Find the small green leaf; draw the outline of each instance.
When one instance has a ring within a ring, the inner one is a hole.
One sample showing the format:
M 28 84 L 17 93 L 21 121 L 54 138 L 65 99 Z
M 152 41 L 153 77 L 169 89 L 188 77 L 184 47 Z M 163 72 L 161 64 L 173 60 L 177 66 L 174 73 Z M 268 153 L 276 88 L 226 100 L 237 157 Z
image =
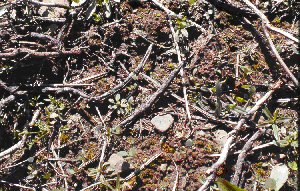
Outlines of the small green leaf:
M 214 93 L 216 93 L 216 88 L 214 87 L 210 89 L 212 90 L 211 91 Z
M 270 111 L 266 106 L 262 111 L 263 111 L 263 112 L 266 116 L 268 119 L 273 119 L 272 115 Z
M 281 148 L 286 147 L 290 144 L 289 143 L 287 140 L 279 140 L 278 142 L 280 147 L 283 147 Z
M 273 117 L 273 119 L 275 122 L 278 116 L 279 110 L 277 110 L 279 109 L 275 110 Z
M 220 190 L 221 191 L 247 191 L 244 189 L 240 188 L 237 186 L 233 184 L 232 184 L 226 180 L 221 178 L 218 178 L 216 182 Z
M 251 85 L 242 85 L 241 88 L 246 89 L 250 89 Z
M 72 2 L 79 3 L 80 0 L 72 0 Z
M 48 180 L 50 179 L 51 175 L 51 173 L 49 172 L 43 175 L 43 179 Z
M 292 147 L 296 147 L 297 149 L 298 145 L 298 141 L 296 140 L 297 141 L 292 141 L 291 144 Z
M 196 1 L 197 0 L 189 0 L 189 5 L 192 6 Z
M 288 164 L 289 168 L 295 171 L 297 171 L 298 170 L 297 163 L 298 162 L 294 161 L 292 162 L 288 162 Z
M 232 109 L 236 108 L 236 104 L 228 104 L 227 107 L 228 109 Z
M 127 101 L 126 99 L 122 99 L 121 102 L 120 106 L 124 108 L 126 108 L 128 106 Z
M 131 104 L 132 104 L 134 100 L 133 101 L 133 97 L 131 97 L 128 99 L 128 103 Z
M 240 66 L 241 70 L 247 75 L 249 75 L 254 71 L 250 70 L 252 69 L 246 66 Z
M 241 103 L 247 102 L 246 101 L 244 98 L 236 96 L 238 97 L 234 98 L 237 99 L 235 100 Z

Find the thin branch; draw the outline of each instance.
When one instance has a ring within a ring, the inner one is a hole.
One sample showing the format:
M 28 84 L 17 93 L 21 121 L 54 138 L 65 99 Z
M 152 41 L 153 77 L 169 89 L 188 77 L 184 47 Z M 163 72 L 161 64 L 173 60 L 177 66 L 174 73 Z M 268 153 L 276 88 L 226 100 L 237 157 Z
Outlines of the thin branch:
M 153 156 L 147 161 L 143 164 L 141 165 L 139 169 L 129 175 L 123 180 L 121 181 L 128 181 L 132 178 L 138 174 L 147 166 L 163 154 L 163 152 L 160 152 L 158 153 Z
M 7 184 L 12 187 L 16 187 L 20 189 L 24 189 L 29 190 L 36 191 L 36 189 L 31 187 L 25 186 L 18 184 L 12 183 L 2 180 L 0 180 L 1 183 L 6 184 Z
M 187 89 L 186 85 L 184 72 L 184 68 L 182 67 L 180 71 L 181 76 L 182 78 L 183 92 L 185 103 L 185 107 L 187 115 L 189 122 L 190 124 L 191 122 L 191 116 L 190 112 L 188 99 L 187 94 Z M 183 63 L 181 56 L 181 54 L 178 43 L 176 39 L 176 34 L 170 18 L 168 19 L 173 38 L 173 40 L 177 54 L 177 58 L 178 58 L 179 65 Z
M 60 45 L 61 43 L 62 42 L 57 39 L 48 35 L 38 33 L 34 32 L 30 32 L 28 35 L 24 35 L 27 36 L 32 37 L 42 40 L 50 41 L 52 44 L 56 45 Z
M 148 59 L 152 50 L 153 44 L 151 44 L 148 48 L 143 58 L 140 63 L 134 71 L 130 73 L 126 79 L 121 83 L 114 88 L 103 94 L 102 95 L 90 98 L 90 101 L 95 101 L 93 100 L 101 101 L 113 95 L 122 89 L 131 81 L 134 76 L 138 74 L 143 67 L 146 62 Z
M 20 141 L 11 147 L 5 150 L 0 153 L 0 160 L 7 155 L 11 154 L 15 152 L 23 147 L 26 141 L 27 137 L 27 133 L 25 131 L 25 133 Z M 34 114 L 30 123 L 26 126 L 25 126 L 24 130 L 26 131 L 28 128 L 33 126 L 38 117 L 40 113 L 40 109 L 37 109 Z
M 56 91 L 56 93 L 71 93 L 82 97 L 83 98 L 87 99 L 90 101 L 102 101 L 107 98 L 115 94 L 121 90 L 132 80 L 134 76 L 138 74 L 148 59 L 150 55 L 153 45 L 151 44 L 148 48 L 145 55 L 140 63 L 134 71 L 130 73 L 126 79 L 118 85 L 101 95 L 99 96 L 93 96 L 89 95 L 84 92 L 74 88 L 69 87 L 59 88 L 55 88 L 49 87 L 45 88 L 42 90 L 44 93 L 48 91 Z
M 271 30 L 281 34 L 297 43 L 299 43 L 299 40 L 291 34 L 279 28 L 275 27 L 270 24 L 270 22 L 266 16 L 253 4 L 248 0 L 241 0 L 251 8 L 261 19 L 263 23 L 267 28 Z
M 242 17 L 251 17 L 255 18 L 258 16 L 251 11 L 250 10 L 238 7 L 237 7 L 234 5 L 225 0 L 206 0 L 213 5 L 218 9 L 226 12 L 230 14 L 235 15 Z
M 69 189 L 67 178 L 67 174 L 66 176 L 64 169 L 60 160 L 58 160 L 56 161 L 59 167 L 64 178 L 62 179 L 64 179 L 65 187 L 66 190 L 70 190 Z M 51 150 L 53 154 L 56 159 L 60 159 L 59 156 L 55 151 L 53 144 L 51 144 Z
M 74 84 L 78 84 L 88 81 L 93 81 L 103 77 L 107 75 L 109 73 L 106 72 L 104 73 L 98 74 L 91 76 L 78 80 L 77 80 L 73 82 L 70 83 Z
M 0 53 L 0 58 L 6 58 L 15 57 L 21 55 L 26 54 L 31 57 L 53 57 L 64 56 L 73 55 L 77 55 L 81 54 L 82 51 L 79 49 L 75 49 L 67 51 L 49 52 L 38 52 L 30 49 L 24 48 L 18 48 L 20 49 L 16 49 L 12 52 L 6 53 Z
M 173 70 L 170 74 L 168 78 L 156 92 L 151 96 L 147 99 L 149 101 L 144 102 L 140 107 L 135 110 L 133 114 L 121 122 L 118 126 L 123 127 L 124 127 L 133 122 L 133 120 L 134 120 L 141 115 L 152 106 L 152 105 L 166 90 L 173 80 L 177 75 L 182 67 L 183 67 L 184 63 L 181 63 L 181 64 L 177 66 L 177 68 Z
M 262 25 L 265 36 L 267 39 L 267 41 L 272 51 L 280 64 L 284 70 L 289 76 L 292 80 L 296 87 L 300 86 L 299 85 L 299 81 L 297 79 L 289 69 L 279 54 L 273 43 L 267 30 L 264 26 L 264 24 Z
M 242 172 L 243 164 L 248 152 L 250 151 L 253 144 L 255 140 L 256 140 L 266 131 L 262 129 L 259 129 L 246 143 L 242 149 L 241 153 L 239 154 L 238 159 L 236 163 L 235 173 L 233 179 L 232 177 L 231 183 L 235 184 L 236 185 L 240 185 L 239 180 L 240 182 L 240 176 Z
M 178 167 L 176 163 L 172 157 L 172 160 L 174 164 L 176 172 L 176 178 L 174 182 L 174 185 L 172 191 L 176 191 L 177 186 L 179 177 Z
M 38 21 L 46 22 L 55 23 L 64 23 L 66 22 L 66 18 L 60 18 L 46 17 L 33 16 L 33 20 L 34 19 Z
M 49 3 L 41 2 L 34 0 L 24 0 L 27 2 L 37 6 L 41 6 L 54 7 L 68 9 L 72 8 L 68 5 L 59 3 Z

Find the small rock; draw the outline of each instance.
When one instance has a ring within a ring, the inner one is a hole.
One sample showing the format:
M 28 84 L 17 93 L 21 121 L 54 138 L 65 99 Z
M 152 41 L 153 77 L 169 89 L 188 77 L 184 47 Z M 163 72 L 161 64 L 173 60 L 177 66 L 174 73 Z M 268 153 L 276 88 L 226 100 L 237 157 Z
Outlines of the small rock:
M 174 121 L 174 119 L 170 114 L 166 114 L 168 115 L 158 116 L 154 117 L 151 121 L 151 122 L 155 127 L 158 131 L 163 132 L 167 131 L 172 125 Z
M 108 170 L 109 171 L 114 171 L 116 173 L 127 172 L 131 170 L 132 168 L 130 164 L 126 161 L 125 160 L 123 157 L 117 154 L 112 154 L 109 159 L 107 163 L 109 165 Z
M 160 170 L 164 172 L 165 171 L 166 171 L 168 165 L 165 163 L 160 165 Z
M 188 147 L 192 147 L 193 145 L 193 140 L 189 139 L 185 142 L 185 146 Z
M 218 130 L 214 132 L 215 139 L 218 144 L 220 148 L 222 148 L 227 140 L 228 136 L 228 133 L 226 131 L 222 130 Z

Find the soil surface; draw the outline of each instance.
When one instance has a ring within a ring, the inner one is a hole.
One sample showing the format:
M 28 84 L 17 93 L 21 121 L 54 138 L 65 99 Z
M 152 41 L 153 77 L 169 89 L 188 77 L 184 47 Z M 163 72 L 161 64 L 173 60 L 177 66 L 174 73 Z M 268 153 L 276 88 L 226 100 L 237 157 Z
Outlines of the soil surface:
M 159 7 L 154 1 L 117 0 L 101 1 L 72 1 L 41 1 L 49 4 L 45 6 L 29 0 L 24 2 L 14 1 L 0 4 L 0 190 L 197 190 L 209 180 L 209 172 L 212 168 L 214 177 L 209 183 L 208 190 L 220 190 L 215 180 L 220 177 L 247 190 L 267 190 L 266 182 L 275 166 L 280 164 L 288 167 L 288 177 L 281 190 L 297 190 L 297 163 L 298 153 L 297 106 L 298 100 L 297 87 L 279 63 L 264 34 L 261 21 L 242 0 L 231 5 L 250 12 L 247 22 L 242 16 L 233 14 L 209 3 L 223 1 L 160 1 L 163 7 Z M 269 19 L 271 25 L 298 37 L 298 12 L 294 1 L 257 1 L 256 5 Z M 279 33 L 269 30 L 270 37 L 277 51 L 292 73 L 298 77 L 299 50 L 296 42 Z M 271 95 L 255 113 L 247 114 L 269 91 Z M 241 151 L 246 144 L 251 144 L 243 160 L 239 161 Z M 237 182 L 233 181 L 239 165 L 243 165 Z M 225 154 L 223 149 L 231 138 L 229 152 Z M 240 129 L 236 126 L 243 118 L 246 122 Z M 216 162 L 224 156 L 225 160 L 215 168 Z M 152 119 L 158 116 L 161 121 L 154 123 Z M 273 91 L 274 85 L 280 81 L 281 85 Z M 257 131 L 261 136 L 250 139 Z M 160 130 L 159 123 L 165 128 Z M 162 8 L 167 8 L 172 14 Z M 178 69 L 183 62 L 183 68 Z

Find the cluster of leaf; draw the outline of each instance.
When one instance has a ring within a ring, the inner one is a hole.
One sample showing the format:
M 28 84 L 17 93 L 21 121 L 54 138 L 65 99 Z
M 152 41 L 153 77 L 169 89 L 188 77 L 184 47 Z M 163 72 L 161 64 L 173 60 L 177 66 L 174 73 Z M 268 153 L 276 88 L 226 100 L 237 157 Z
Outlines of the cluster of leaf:
M 109 102 L 113 105 L 109 105 L 109 108 L 115 110 L 116 110 L 118 115 L 123 114 L 123 115 L 126 114 L 130 113 L 132 110 L 133 101 L 133 97 L 131 97 L 127 100 L 125 99 L 121 99 L 120 94 L 116 94 L 115 97 L 115 99 L 109 99 Z
M 298 130 L 295 128 L 287 128 L 287 127 L 283 125 L 279 127 L 280 124 L 285 123 L 285 124 L 289 123 L 293 119 L 292 118 L 285 117 L 278 116 L 279 110 L 274 110 L 276 111 L 272 114 L 268 108 L 263 108 L 263 112 L 267 118 L 267 120 L 259 124 L 261 125 L 258 126 L 265 127 L 271 126 L 273 130 L 273 134 L 277 145 L 281 147 L 285 147 L 290 146 L 294 148 L 298 148 Z
M 35 98 L 35 101 L 31 102 L 32 107 L 33 106 L 40 106 L 44 104 L 44 103 L 50 103 L 44 109 L 44 114 L 43 119 L 38 120 L 36 123 L 37 129 L 33 131 L 29 132 L 26 132 L 26 133 L 34 135 L 33 139 L 29 144 L 30 147 L 34 144 L 41 140 L 45 137 L 49 136 L 52 133 L 55 123 L 64 119 L 62 111 L 65 109 L 65 105 L 62 101 L 58 100 L 50 95 L 49 94 L 48 99 L 44 99 L 44 101 L 36 103 L 38 99 L 39 98 Z M 64 131 L 68 129 L 66 126 L 60 128 L 60 131 Z

